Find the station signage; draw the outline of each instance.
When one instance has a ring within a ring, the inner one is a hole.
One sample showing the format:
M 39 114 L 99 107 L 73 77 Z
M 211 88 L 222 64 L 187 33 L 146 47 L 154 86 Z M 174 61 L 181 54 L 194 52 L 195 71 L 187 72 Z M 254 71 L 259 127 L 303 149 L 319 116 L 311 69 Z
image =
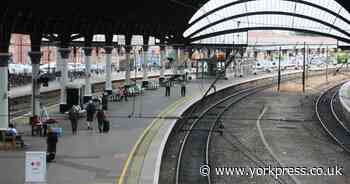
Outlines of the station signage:
M 46 183 L 46 152 L 26 152 L 25 159 L 25 182 L 28 183 Z

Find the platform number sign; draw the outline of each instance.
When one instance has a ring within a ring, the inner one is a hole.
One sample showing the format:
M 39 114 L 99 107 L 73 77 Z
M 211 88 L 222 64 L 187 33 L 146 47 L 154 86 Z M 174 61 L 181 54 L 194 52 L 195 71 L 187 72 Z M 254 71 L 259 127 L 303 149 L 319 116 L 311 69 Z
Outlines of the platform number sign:
M 25 163 L 25 182 L 28 183 L 46 183 L 46 152 L 26 152 Z

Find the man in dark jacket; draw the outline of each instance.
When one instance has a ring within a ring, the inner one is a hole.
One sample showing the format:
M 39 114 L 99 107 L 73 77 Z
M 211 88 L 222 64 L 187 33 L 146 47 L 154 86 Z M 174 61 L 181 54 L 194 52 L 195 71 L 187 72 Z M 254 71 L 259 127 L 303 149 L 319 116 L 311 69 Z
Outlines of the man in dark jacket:
M 47 162 L 50 162 L 55 159 L 57 143 L 58 141 L 58 137 L 56 132 L 53 132 L 51 128 L 48 129 L 47 140 Z
M 73 135 L 75 135 L 77 131 L 77 126 L 79 117 L 79 113 L 76 111 L 78 111 L 76 107 L 74 105 L 69 112 L 68 114 L 70 122 L 71 122 L 72 131 Z
M 91 101 L 90 100 L 86 108 L 87 121 L 85 122 L 87 122 L 88 130 L 92 130 L 93 129 L 91 125 L 94 119 L 95 111 L 96 113 L 96 108 L 93 102 Z

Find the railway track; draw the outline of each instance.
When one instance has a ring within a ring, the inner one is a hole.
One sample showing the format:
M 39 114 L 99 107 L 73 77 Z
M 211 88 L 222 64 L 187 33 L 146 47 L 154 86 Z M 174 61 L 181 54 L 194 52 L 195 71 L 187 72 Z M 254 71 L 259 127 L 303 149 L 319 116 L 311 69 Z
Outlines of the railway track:
M 350 132 L 349 130 L 341 120 L 335 109 L 335 103 L 337 99 L 338 95 L 338 92 L 342 84 L 334 87 L 328 90 L 321 95 L 318 99 L 316 105 L 316 112 L 317 116 L 323 127 L 326 131 L 342 148 L 348 152 L 350 152 Z
M 9 105 L 10 119 L 20 116 L 26 115 L 32 111 L 31 96 L 32 95 L 26 95 L 24 96 L 17 97 L 11 98 L 9 100 Z M 46 107 L 56 105 L 59 103 L 60 97 L 60 89 L 55 89 L 57 90 L 49 91 L 41 93 L 41 101 Z M 92 85 L 92 89 L 94 94 L 103 92 L 105 87 L 105 83 L 103 82 L 97 82 Z M 112 84 L 124 82 L 122 81 L 124 80 L 116 80 L 112 82 L 114 83 Z M 151 76 L 150 79 L 154 79 L 158 77 L 159 76 Z M 144 78 L 140 77 L 136 77 L 136 80 L 141 80 Z M 135 77 L 131 79 L 135 80 Z
M 188 129 L 184 129 L 187 133 L 183 141 L 180 151 L 178 159 L 177 170 L 176 183 L 186 184 L 187 183 L 210 183 L 210 177 L 209 175 L 205 177 L 201 176 L 199 172 L 199 166 L 209 164 L 208 153 L 210 139 L 211 135 L 214 131 L 216 126 L 219 125 L 220 116 L 236 103 L 245 98 L 261 90 L 266 89 L 266 85 L 262 87 L 255 87 L 246 89 L 235 93 L 217 102 L 201 113 L 198 118 L 192 124 Z
M 277 84 L 277 80 L 273 78 L 269 80 L 253 81 L 231 87 L 212 95 L 206 97 L 195 105 L 199 107 L 192 112 L 193 106 L 185 112 L 182 119 L 175 125 L 169 138 L 162 158 L 161 170 L 167 170 L 167 172 L 162 172 L 159 181 L 161 183 L 174 183 L 178 184 L 197 183 L 211 183 L 210 176 L 207 175 L 204 177 L 200 175 L 200 167 L 204 165 L 209 165 L 209 150 L 210 140 L 213 133 L 221 131 L 219 127 L 220 118 L 224 112 L 241 100 L 249 96 L 266 88 L 272 87 Z M 244 154 L 248 155 L 252 162 L 259 166 L 267 166 L 272 163 L 267 163 L 257 155 L 255 155 L 244 145 L 240 143 L 238 139 L 235 139 L 237 144 L 233 146 L 239 150 Z M 275 183 L 296 183 L 293 178 L 283 178 L 273 179 Z M 298 75 L 282 76 L 282 82 L 298 79 Z M 322 72 L 314 72 L 309 76 L 316 76 L 323 75 Z M 274 160 L 274 164 L 279 161 Z M 231 135 L 230 140 L 234 139 Z M 185 119 L 187 115 L 189 118 Z
M 9 99 L 9 105 L 10 119 L 28 114 L 32 111 L 31 96 L 32 95 L 26 95 L 24 96 L 12 98 Z M 41 97 L 40 99 L 41 103 L 47 107 L 51 106 L 56 105 L 59 103 L 60 99 L 60 90 L 52 90 L 54 91 L 50 91 L 42 93 L 41 92 Z M 103 92 L 104 88 L 104 83 L 97 83 L 93 85 L 94 93 L 96 93 Z

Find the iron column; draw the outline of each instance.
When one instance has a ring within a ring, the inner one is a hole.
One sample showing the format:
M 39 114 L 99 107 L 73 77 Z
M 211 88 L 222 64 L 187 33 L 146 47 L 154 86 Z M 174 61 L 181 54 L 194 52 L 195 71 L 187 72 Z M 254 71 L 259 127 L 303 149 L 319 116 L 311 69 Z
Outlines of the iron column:
M 107 46 L 103 49 L 105 49 L 106 57 L 106 66 L 105 64 L 106 68 L 105 67 L 106 71 L 106 76 L 105 91 L 109 93 L 110 95 L 112 91 L 112 80 L 111 76 L 112 70 L 111 71 L 112 67 L 112 56 L 113 46 Z
M 40 114 L 40 83 L 38 83 L 38 79 L 40 74 L 40 64 L 41 58 L 43 53 L 39 51 L 32 51 L 28 53 L 28 54 L 31 60 L 32 68 L 32 115 L 35 116 L 35 115 L 39 116 Z

